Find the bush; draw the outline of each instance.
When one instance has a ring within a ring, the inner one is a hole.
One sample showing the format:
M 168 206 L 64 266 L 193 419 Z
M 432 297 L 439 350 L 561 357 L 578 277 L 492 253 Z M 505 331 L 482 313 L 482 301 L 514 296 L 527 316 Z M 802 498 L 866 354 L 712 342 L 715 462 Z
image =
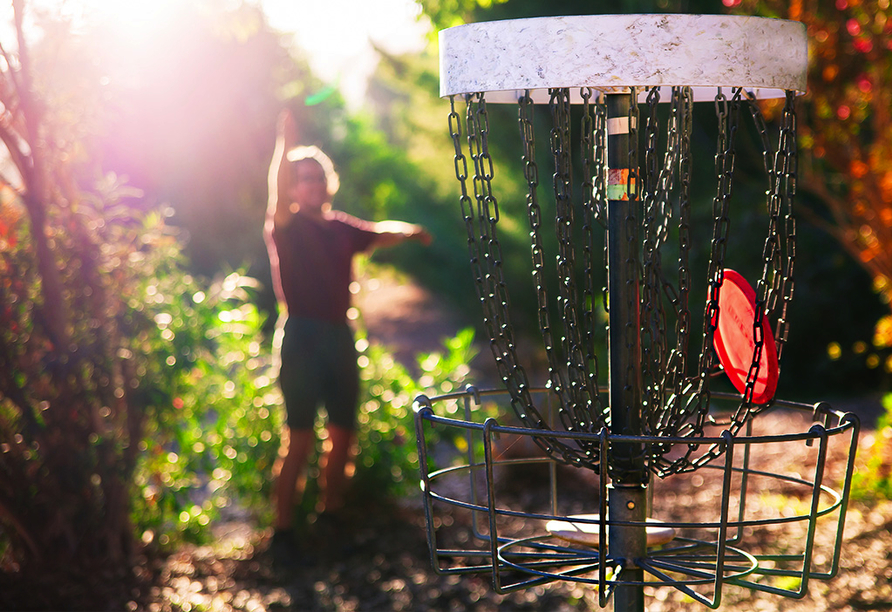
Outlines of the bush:
M 169 256 L 159 264 L 168 268 L 141 287 L 151 304 L 150 311 L 159 333 L 150 340 L 152 387 L 144 386 L 143 393 L 150 407 L 135 480 L 138 492 L 134 499 L 134 520 L 144 543 L 157 539 L 162 546 L 179 540 L 204 541 L 208 535 L 207 525 L 220 518 L 222 510 L 234 506 L 262 516 L 269 506 L 269 475 L 278 450 L 281 419 L 276 407 L 281 400 L 270 374 L 270 357 L 261 334 L 262 318 L 248 298 L 255 281 L 234 272 L 204 291 L 187 275 L 178 274 Z
M 46 312 L 26 219 L 12 205 L 2 208 L 0 278 L 3 308 L 0 312 L 0 504 L 0 569 L 45 571 L 53 564 L 84 569 L 109 563 L 118 568 L 132 550 L 131 540 L 134 529 L 148 543 L 156 534 L 162 543 L 201 535 L 205 527 L 234 496 L 250 507 L 268 495 L 263 485 L 278 446 L 277 396 L 272 390 L 257 310 L 246 301 L 252 282 L 234 273 L 205 292 L 182 268 L 179 243 L 156 213 L 142 219 L 119 199 L 126 191 L 115 181 L 107 181 L 93 197 L 83 197 L 73 216 L 70 209 L 58 211 L 53 235 L 57 259 L 66 262 L 60 280 L 70 317 L 67 347 L 54 343 L 43 319 Z
M 183 540 L 204 541 L 209 535 L 208 525 L 224 516 L 226 507 L 248 512 L 260 524 L 270 523 L 271 472 L 280 440 L 284 409 L 269 350 L 260 339 L 261 318 L 249 300 L 254 281 L 234 272 L 204 293 L 189 276 L 177 278 L 175 253 L 157 253 L 152 265 L 163 272 L 147 282 L 143 290 L 152 295 L 150 313 L 161 334 L 151 345 L 154 387 L 142 391 L 154 397 L 136 475 L 135 522 L 143 540 L 168 545 Z M 472 330 L 466 330 L 445 341 L 443 351 L 418 356 L 418 380 L 382 346 L 369 343 L 363 329 L 357 333 L 362 399 L 357 418 L 357 454 L 353 486 L 354 493 L 366 500 L 378 501 L 409 495 L 418 490 L 417 450 L 414 441 L 413 400 L 419 393 L 438 394 L 453 391 L 466 377 L 474 354 Z M 311 514 L 319 500 L 317 463 L 310 461 L 308 484 L 298 512 Z M 326 438 L 323 417 L 317 420 L 317 457 Z
M 470 371 L 468 365 L 477 351 L 472 345 L 474 337 L 473 329 L 468 328 L 444 343 L 444 351 L 418 355 L 417 363 L 421 376 L 416 380 L 380 346 L 368 346 L 360 359 L 362 379 L 364 383 L 366 401 L 361 405 L 359 413 L 358 443 L 360 451 L 357 460 L 356 487 L 368 492 L 381 491 L 387 495 L 404 496 L 418 492 L 419 479 L 417 447 L 415 441 L 413 402 L 418 395 L 423 393 L 431 397 L 457 390 L 465 381 Z M 361 347 L 366 347 L 367 343 L 361 338 L 359 342 Z
M 857 468 L 853 478 L 851 496 L 856 499 L 892 499 L 892 394 L 886 394 L 883 398 L 885 413 L 878 421 L 874 433 L 862 438 L 860 453 L 857 460 Z

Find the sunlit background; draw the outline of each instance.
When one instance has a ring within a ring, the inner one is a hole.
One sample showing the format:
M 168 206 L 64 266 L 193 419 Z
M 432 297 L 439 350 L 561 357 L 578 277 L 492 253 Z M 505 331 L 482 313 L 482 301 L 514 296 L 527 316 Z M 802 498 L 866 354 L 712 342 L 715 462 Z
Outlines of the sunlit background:
M 374 68 L 376 57 L 373 45 L 392 53 L 420 51 L 430 27 L 426 20 L 419 20 L 420 7 L 412 0 L 331 0 L 327 2 L 313 2 L 289 0 L 264 0 L 261 4 L 272 26 L 283 31 L 295 32 L 297 43 L 309 54 L 314 72 L 327 80 L 339 81 L 347 102 L 354 106 L 361 101 L 365 86 L 365 80 Z
M 244 233 L 244 213 L 255 226 L 265 201 L 265 168 L 272 150 L 275 118 L 283 101 L 305 100 L 307 107 L 325 100 L 345 107 L 349 113 L 363 113 L 368 107 L 367 88 L 382 55 L 418 54 L 429 45 L 431 26 L 414 0 L 332 0 L 325 2 L 288 0 L 33 0 L 25 3 L 25 31 L 35 50 L 35 61 L 48 61 L 58 73 L 46 77 L 70 82 L 77 93 L 65 112 L 94 113 L 73 123 L 99 145 L 89 156 L 93 171 L 112 172 L 147 195 L 145 208 L 167 204 L 176 224 L 189 230 L 183 237 L 196 271 L 214 275 L 221 260 L 239 267 L 249 251 L 249 261 L 262 267 L 262 245 L 257 235 Z M 0 37 L 8 50 L 15 47 L 11 2 L 0 8 Z M 208 202 L 217 202 L 217 214 L 208 220 Z M 65 42 L 64 28 L 75 33 L 74 42 Z M 65 45 L 72 45 L 82 56 L 74 57 Z M 322 134 L 303 134 L 311 139 Z
M 421 9 L 414 0 L 329 0 L 325 2 L 313 2 L 306 0 L 247 0 L 245 4 L 262 8 L 271 27 L 284 33 L 294 33 L 293 43 L 306 54 L 315 73 L 324 80 L 339 87 L 351 108 L 361 106 L 367 80 L 377 63 L 376 47 L 390 53 L 398 54 L 420 50 L 430 29 L 429 21 L 421 16 Z M 120 36 L 115 51 L 121 55 L 149 53 L 165 45 L 174 18 L 186 3 L 200 4 L 192 0 L 154 0 L 150 2 L 131 0 L 37 0 L 31 4 L 34 10 L 60 12 L 82 26 L 105 23 Z M 11 7 L 3 7 L 3 28 L 9 28 Z M 220 0 L 216 4 L 225 7 L 241 4 L 234 0 Z

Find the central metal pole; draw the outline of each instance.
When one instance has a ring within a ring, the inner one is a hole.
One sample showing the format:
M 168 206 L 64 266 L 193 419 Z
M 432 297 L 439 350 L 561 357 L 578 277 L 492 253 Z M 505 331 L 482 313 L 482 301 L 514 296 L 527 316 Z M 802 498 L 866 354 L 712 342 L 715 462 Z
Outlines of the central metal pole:
M 638 224 L 640 203 L 635 194 L 638 187 L 630 175 L 630 147 L 632 130 L 636 128 L 630 115 L 633 94 L 608 94 L 607 99 L 607 149 L 608 171 L 607 182 L 609 341 L 609 400 L 611 420 L 610 429 L 612 435 L 640 436 L 642 432 L 641 419 L 641 369 Z M 646 554 L 646 469 L 643 445 L 635 441 L 619 442 L 614 441 L 608 453 L 607 463 L 611 484 L 608 491 L 608 554 L 620 571 L 618 578 L 624 583 L 616 587 L 613 597 L 615 612 L 644 612 L 643 572 L 634 562 Z M 618 525 L 617 522 L 635 522 L 635 525 Z

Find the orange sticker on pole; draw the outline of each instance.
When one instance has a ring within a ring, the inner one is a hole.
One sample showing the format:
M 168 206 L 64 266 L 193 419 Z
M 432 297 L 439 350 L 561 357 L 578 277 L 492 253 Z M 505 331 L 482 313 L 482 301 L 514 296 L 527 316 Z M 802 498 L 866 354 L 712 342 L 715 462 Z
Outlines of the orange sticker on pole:
M 629 200 L 629 191 L 630 185 L 634 185 L 634 178 L 632 178 L 630 183 L 630 169 L 608 169 L 607 174 L 607 200 L 620 200 L 625 201 Z

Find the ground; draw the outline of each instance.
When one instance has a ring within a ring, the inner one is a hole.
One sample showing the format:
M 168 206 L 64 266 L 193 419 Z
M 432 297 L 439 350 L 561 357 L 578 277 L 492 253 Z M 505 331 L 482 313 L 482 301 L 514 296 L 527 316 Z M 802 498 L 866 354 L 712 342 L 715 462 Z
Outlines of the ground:
M 186 546 L 168 557 L 148 560 L 137 571 L 142 590 L 133 593 L 130 610 L 170 611 L 287 610 L 599 610 L 597 589 L 589 585 L 563 582 L 500 594 L 495 591 L 490 573 L 436 574 L 426 540 L 426 522 L 420 496 L 398 502 L 354 503 L 337 522 L 315 526 L 305 544 L 305 566 L 284 570 L 273 565 L 269 545 L 269 532 L 242 520 L 214 526 L 215 542 L 209 546 Z M 852 502 L 849 509 L 838 575 L 829 581 L 813 581 L 802 600 L 726 587 L 721 610 L 779 610 L 816 612 L 834 610 L 892 610 L 892 502 Z M 456 332 L 456 324 L 424 289 L 384 278 L 366 285 L 358 297 L 371 338 L 392 346 L 398 355 L 408 359 L 414 350 L 435 350 L 441 338 Z M 696 472 L 692 477 L 667 479 L 656 484 L 654 512 L 666 520 L 679 520 L 714 502 L 720 483 L 713 474 Z M 497 490 L 514 506 L 537 505 L 547 493 L 544 479 L 520 466 L 500 475 L 507 484 Z M 671 587 L 646 587 L 645 600 L 649 612 L 678 612 L 705 608 Z M 791 465 L 809 469 L 813 449 L 798 446 L 795 452 L 766 446 L 759 454 L 758 467 L 766 471 L 781 471 Z M 560 475 L 572 507 L 583 508 L 597 486 L 593 475 L 562 467 Z M 778 411 L 758 420 L 766 432 L 803 431 L 811 424 L 807 414 Z M 462 517 L 437 511 L 433 517 L 445 540 L 460 546 L 472 540 Z M 868 401 L 840 408 L 857 410 L 864 418 L 862 446 L 874 438 L 873 426 L 877 403 Z M 794 492 L 768 491 L 756 496 L 756 505 L 795 504 Z M 845 462 L 844 449 L 833 448 L 828 455 L 827 475 L 838 480 Z M 502 439 L 500 451 L 515 457 L 531 453 L 529 447 Z M 815 541 L 824 546 L 833 534 L 821 527 Z M 756 530 L 755 539 L 770 540 L 769 530 Z M 529 528 L 520 518 L 507 528 Z
M 435 574 L 425 538 L 425 518 L 419 503 L 411 501 L 399 504 L 355 507 L 339 526 L 318 532 L 309 566 L 289 571 L 276 571 L 270 557 L 266 534 L 240 525 L 218 527 L 219 540 L 212 546 L 182 549 L 164 562 L 145 608 L 152 610 L 407 610 L 599 610 L 596 588 L 564 582 L 500 595 L 493 589 L 490 573 L 444 576 Z M 726 586 L 721 610 L 777 610 L 812 612 L 836 610 L 892 610 L 892 503 L 850 504 L 838 576 L 829 581 L 813 581 L 804 599 L 792 599 Z M 703 500 L 699 496 L 719 483 L 686 480 L 678 484 L 660 484 L 657 495 L 676 504 L 678 510 L 685 512 Z M 649 612 L 678 612 L 705 608 L 670 587 L 649 587 L 644 591 Z M 530 500 L 544 494 L 540 479 L 516 472 L 509 479 L 526 483 Z M 456 543 L 463 541 L 460 520 L 437 515 L 438 526 L 453 528 Z M 769 427 L 789 425 L 790 415 L 780 415 L 766 422 Z M 764 467 L 787 462 L 791 458 L 778 455 L 766 458 Z M 819 531 L 816 541 L 826 545 L 829 534 Z M 839 455 L 830 460 L 839 463 Z

